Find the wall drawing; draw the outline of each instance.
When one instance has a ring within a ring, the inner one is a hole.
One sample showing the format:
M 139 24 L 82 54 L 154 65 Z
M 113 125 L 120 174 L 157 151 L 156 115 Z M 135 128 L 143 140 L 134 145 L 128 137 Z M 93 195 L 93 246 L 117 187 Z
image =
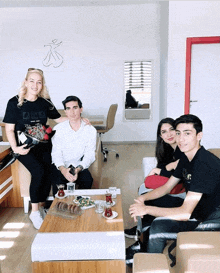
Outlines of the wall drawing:
M 47 55 L 43 61 L 43 65 L 46 67 L 53 66 L 55 68 L 59 67 L 61 66 L 63 62 L 63 58 L 55 49 L 61 45 L 62 43 L 62 41 L 60 42 L 57 41 L 57 39 L 55 39 L 51 41 L 53 42 L 43 46 L 45 47 L 49 47 L 49 51 L 48 51 Z

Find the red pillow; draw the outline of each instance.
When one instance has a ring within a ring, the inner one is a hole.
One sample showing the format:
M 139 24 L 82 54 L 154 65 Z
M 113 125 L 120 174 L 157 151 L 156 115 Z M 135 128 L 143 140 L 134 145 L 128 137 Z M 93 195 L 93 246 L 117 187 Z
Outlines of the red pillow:
M 169 179 L 169 178 L 163 176 L 157 175 L 146 176 L 144 183 L 146 188 L 155 189 L 165 184 Z M 170 194 L 177 194 L 185 192 L 185 189 L 183 183 L 179 183 L 171 190 Z

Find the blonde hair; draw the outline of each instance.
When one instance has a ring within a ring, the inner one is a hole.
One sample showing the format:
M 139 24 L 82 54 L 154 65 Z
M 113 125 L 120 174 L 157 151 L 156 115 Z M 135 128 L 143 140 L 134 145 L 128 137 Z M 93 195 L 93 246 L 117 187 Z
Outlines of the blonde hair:
M 45 79 L 42 70 L 33 68 L 29 68 L 25 78 L 22 83 L 20 90 L 18 94 L 18 106 L 22 106 L 24 102 L 25 96 L 27 92 L 27 88 L 25 84 L 28 78 L 31 73 L 38 73 L 42 78 L 42 89 L 38 95 L 38 97 L 41 97 L 45 99 L 50 99 L 50 97 L 47 88 L 45 84 Z

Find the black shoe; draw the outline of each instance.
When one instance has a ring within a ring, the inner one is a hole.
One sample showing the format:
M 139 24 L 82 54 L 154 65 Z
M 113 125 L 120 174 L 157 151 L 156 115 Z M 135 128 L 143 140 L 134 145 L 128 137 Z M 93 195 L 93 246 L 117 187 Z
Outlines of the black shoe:
M 134 254 L 138 253 L 143 252 L 143 248 L 142 244 L 139 239 L 138 241 L 133 244 L 134 245 L 129 246 L 126 250 L 126 265 L 130 266 L 131 267 L 133 263 L 133 258 Z
M 137 226 L 134 227 L 130 229 L 126 229 L 124 230 L 125 236 L 125 237 L 130 238 L 134 238 L 136 242 L 137 240 L 138 242 L 138 240 L 140 236 L 140 232 L 137 230 Z

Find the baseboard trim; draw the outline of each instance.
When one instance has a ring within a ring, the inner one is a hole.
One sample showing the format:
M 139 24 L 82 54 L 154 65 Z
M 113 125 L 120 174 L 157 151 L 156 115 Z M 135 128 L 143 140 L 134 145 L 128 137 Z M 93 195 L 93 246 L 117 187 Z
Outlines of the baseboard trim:
M 113 142 L 105 141 L 107 142 L 103 141 L 103 145 L 123 145 L 138 144 L 152 145 L 156 145 L 156 142 L 154 141 L 111 141 Z

